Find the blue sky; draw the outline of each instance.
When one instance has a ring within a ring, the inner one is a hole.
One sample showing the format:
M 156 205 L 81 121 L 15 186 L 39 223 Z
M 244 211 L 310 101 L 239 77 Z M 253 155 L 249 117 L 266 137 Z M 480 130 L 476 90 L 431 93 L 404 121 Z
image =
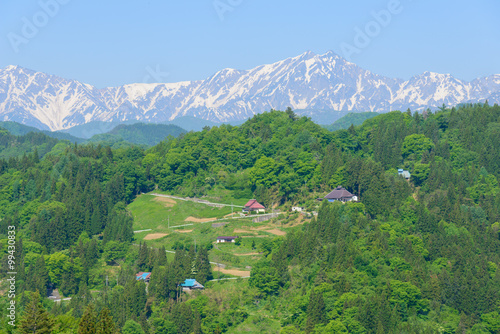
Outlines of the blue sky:
M 500 72 L 500 21 L 496 16 L 500 11 L 500 2 L 496 0 L 463 1 L 397 0 L 348 1 L 316 0 L 305 1 L 259 0 L 187 0 L 181 1 L 159 0 L 106 0 L 102 1 L 86 0 L 7 0 L 2 2 L 0 14 L 0 66 L 17 65 L 102 87 L 138 82 L 172 82 L 203 79 L 226 67 L 245 69 L 295 56 L 309 50 L 320 54 L 330 50 L 344 56 L 348 55 L 351 61 L 377 74 L 406 79 L 426 71 L 449 73 L 461 79 L 468 80 Z

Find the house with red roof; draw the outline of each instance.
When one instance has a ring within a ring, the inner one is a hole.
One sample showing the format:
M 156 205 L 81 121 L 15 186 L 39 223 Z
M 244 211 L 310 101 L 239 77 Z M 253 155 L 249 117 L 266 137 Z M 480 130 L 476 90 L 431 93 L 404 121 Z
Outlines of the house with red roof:
M 265 212 L 265 207 L 259 203 L 258 203 L 256 199 L 252 199 L 247 202 L 242 210 L 244 213 L 255 212 L 261 213 Z
M 136 280 L 141 280 L 147 283 L 149 283 L 151 275 L 151 273 L 149 272 L 140 272 L 136 274 Z

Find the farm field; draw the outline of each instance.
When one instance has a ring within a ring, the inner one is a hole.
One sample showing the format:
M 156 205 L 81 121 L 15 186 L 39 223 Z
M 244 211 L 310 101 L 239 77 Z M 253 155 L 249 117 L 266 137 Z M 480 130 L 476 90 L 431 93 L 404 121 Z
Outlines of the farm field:
M 252 266 L 266 254 L 273 240 L 278 237 L 286 235 L 290 231 L 300 227 L 304 220 L 301 216 L 295 214 L 298 219 L 288 222 L 293 215 L 283 215 L 280 219 L 276 218 L 272 220 L 253 224 L 252 218 L 231 219 L 231 207 L 215 207 L 200 203 L 155 196 L 151 194 L 141 194 L 127 207 L 134 217 L 134 230 L 142 232 L 135 233 L 136 243 L 147 241 L 149 246 L 157 248 L 164 246 L 169 252 L 179 248 L 189 248 L 195 245 L 209 247 L 209 260 L 215 263 L 220 263 L 221 267 L 213 266 L 214 277 L 231 277 L 248 276 Z M 240 246 L 233 243 L 216 243 L 217 236 L 241 236 Z M 239 217 L 240 208 L 234 207 L 235 217 Z M 283 224 L 284 220 L 289 224 Z M 211 225 L 215 223 L 217 227 Z

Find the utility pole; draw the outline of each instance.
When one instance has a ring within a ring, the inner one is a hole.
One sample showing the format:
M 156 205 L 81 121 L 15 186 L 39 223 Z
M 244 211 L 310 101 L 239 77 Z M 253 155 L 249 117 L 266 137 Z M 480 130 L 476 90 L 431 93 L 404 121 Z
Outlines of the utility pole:
M 168 217 L 168 230 L 170 228 L 169 225 L 169 214 Z
M 106 275 L 106 287 L 108 287 L 108 275 Z
M 233 204 L 231 201 L 231 211 L 232 209 L 231 214 L 231 218 L 234 218 L 233 211 Z

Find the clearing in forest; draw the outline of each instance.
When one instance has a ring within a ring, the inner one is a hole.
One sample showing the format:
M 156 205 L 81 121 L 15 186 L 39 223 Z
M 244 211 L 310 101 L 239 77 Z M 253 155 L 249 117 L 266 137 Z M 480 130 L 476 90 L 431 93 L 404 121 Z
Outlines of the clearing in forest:
M 212 268 L 212 272 L 215 278 L 216 274 L 216 272 L 220 271 L 221 273 L 228 274 L 241 277 L 245 277 L 250 276 L 250 271 L 247 271 L 235 269 L 226 269 L 215 266 Z
M 181 233 L 189 233 L 193 232 L 193 229 L 189 230 L 176 230 L 176 232 Z
M 279 236 L 283 236 L 286 235 L 286 232 L 282 231 L 278 229 L 273 229 L 269 230 L 265 230 L 265 232 L 268 232 Z
M 273 227 L 266 225 L 265 226 L 255 227 L 250 228 L 250 230 L 257 231 L 270 229 Z
M 144 237 L 143 240 L 154 240 L 162 238 L 168 235 L 169 234 L 161 233 L 151 233 L 153 234 L 149 234 Z
M 170 198 L 162 197 L 156 197 L 155 196 L 154 201 L 161 203 L 166 207 L 173 207 L 173 206 L 178 203 L 174 200 Z
M 256 234 L 256 232 L 251 231 L 243 229 L 237 229 L 239 228 L 235 229 L 234 229 L 233 233 L 236 234 L 243 233 L 252 234 Z
M 203 223 L 217 220 L 217 218 L 198 218 L 190 216 L 183 221 L 188 222 L 190 222 Z

